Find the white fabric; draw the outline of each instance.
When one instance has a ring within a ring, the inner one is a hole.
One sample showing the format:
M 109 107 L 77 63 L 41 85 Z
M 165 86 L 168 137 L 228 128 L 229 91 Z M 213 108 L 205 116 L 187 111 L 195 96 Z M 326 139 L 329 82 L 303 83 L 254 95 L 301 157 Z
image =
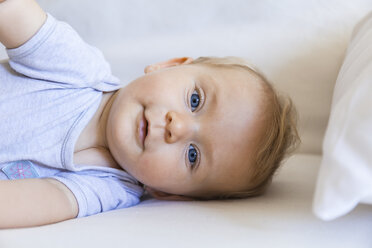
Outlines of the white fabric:
M 357 210 L 346 217 L 330 222 L 324 222 L 314 217 L 311 213 L 311 205 L 317 173 L 321 159 L 319 155 L 299 155 L 292 156 L 280 171 L 266 195 L 262 197 L 240 200 L 199 202 L 181 202 L 161 201 L 149 199 L 134 207 L 105 213 L 52 225 L 35 228 L 0 231 L 0 248 L 58 248 L 75 247 L 102 248 L 106 247 L 181 248 L 197 248 L 201 247 L 226 248 L 266 247 L 271 248 L 312 248 L 316 247 L 339 248 L 372 248 L 372 240 L 371 236 L 372 224 L 371 209 L 366 205 L 358 206 Z
M 345 60 L 338 77 L 334 91 L 331 113 L 323 145 L 323 156 L 314 201 L 314 211 L 317 216 L 325 220 L 330 220 L 346 214 L 354 208 L 360 201 L 371 202 L 372 196 L 372 12 L 367 19 L 355 30 L 353 39 L 349 46 Z

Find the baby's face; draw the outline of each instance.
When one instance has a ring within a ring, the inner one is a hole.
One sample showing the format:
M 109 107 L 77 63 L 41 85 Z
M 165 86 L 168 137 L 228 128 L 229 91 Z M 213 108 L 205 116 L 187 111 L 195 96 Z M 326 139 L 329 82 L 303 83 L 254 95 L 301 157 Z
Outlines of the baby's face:
M 213 192 L 227 192 L 244 190 L 249 184 L 251 169 L 249 165 L 262 130 L 260 118 L 261 114 L 260 101 L 262 97 L 260 84 L 254 75 L 240 69 L 218 68 L 210 66 L 189 64 L 162 69 L 147 74 L 135 80 L 127 86 L 119 90 L 111 108 L 107 125 L 107 138 L 110 151 L 117 162 L 129 173 L 144 184 L 156 190 L 179 195 L 198 196 L 202 194 Z

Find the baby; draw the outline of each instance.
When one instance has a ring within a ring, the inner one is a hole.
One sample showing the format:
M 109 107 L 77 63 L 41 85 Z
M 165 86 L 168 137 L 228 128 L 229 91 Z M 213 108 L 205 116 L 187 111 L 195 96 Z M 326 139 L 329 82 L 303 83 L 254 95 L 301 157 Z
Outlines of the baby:
M 124 87 L 117 78 L 113 76 L 101 52 L 85 43 L 69 25 L 44 12 L 34 0 L 0 0 L 0 40 L 7 49 L 9 60 L 0 63 L 0 131 L 0 194 L 5 201 L 0 204 L 0 228 L 41 225 L 94 214 L 105 211 L 132 206 L 138 203 L 145 190 L 158 199 L 179 200 L 243 198 L 262 194 L 270 183 L 274 173 L 285 156 L 297 145 L 299 140 L 296 129 L 296 111 L 289 98 L 281 97 L 260 73 L 242 59 L 234 57 L 202 57 L 195 60 L 189 57 L 175 58 L 145 67 L 145 74 Z

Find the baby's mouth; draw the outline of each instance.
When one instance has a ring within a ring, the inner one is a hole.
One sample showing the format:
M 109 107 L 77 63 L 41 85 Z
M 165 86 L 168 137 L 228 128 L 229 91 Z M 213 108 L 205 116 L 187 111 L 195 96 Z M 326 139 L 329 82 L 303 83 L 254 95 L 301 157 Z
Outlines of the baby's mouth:
M 148 122 L 144 114 L 145 129 L 144 132 L 145 136 L 144 134 L 144 141 L 146 139 L 148 132 Z
M 145 147 L 145 140 L 147 136 L 148 130 L 148 123 L 145 117 L 144 111 L 143 110 L 143 114 L 139 124 L 139 131 L 140 137 L 143 147 L 144 149 Z

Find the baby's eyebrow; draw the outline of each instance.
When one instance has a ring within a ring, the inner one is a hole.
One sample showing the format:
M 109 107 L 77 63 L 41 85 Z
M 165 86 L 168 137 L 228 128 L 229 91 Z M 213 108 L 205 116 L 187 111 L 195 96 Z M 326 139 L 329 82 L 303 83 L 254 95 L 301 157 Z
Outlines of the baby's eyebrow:
M 217 108 L 218 95 L 220 92 L 218 87 L 212 87 L 217 84 L 212 77 L 208 77 L 200 80 L 201 84 L 199 86 L 203 88 L 205 95 L 205 99 L 204 108 L 206 114 L 211 114 L 215 113 L 215 109 Z M 214 149 L 215 144 L 210 140 L 210 136 L 206 138 L 204 137 L 201 149 L 200 150 L 201 161 L 199 166 L 205 167 L 212 164 L 213 165 L 216 159 Z M 209 133 L 202 131 L 207 129 L 208 131 L 209 125 L 204 125 L 201 131 L 204 133 Z M 211 80 L 207 84 L 206 80 Z
M 204 142 L 204 143 L 201 150 L 201 161 L 199 166 L 202 168 L 207 168 L 212 164 L 214 164 L 214 155 L 213 157 L 214 151 L 212 144 L 212 142 L 208 141 L 206 142 Z
M 217 99 L 220 92 L 220 88 L 219 90 L 218 85 L 216 82 L 216 79 L 210 76 L 205 76 L 199 79 L 200 85 L 200 86 L 203 90 L 205 93 L 205 104 L 209 105 L 204 107 L 206 107 L 206 109 L 205 110 L 210 113 L 214 112 L 214 111 L 217 106 Z

